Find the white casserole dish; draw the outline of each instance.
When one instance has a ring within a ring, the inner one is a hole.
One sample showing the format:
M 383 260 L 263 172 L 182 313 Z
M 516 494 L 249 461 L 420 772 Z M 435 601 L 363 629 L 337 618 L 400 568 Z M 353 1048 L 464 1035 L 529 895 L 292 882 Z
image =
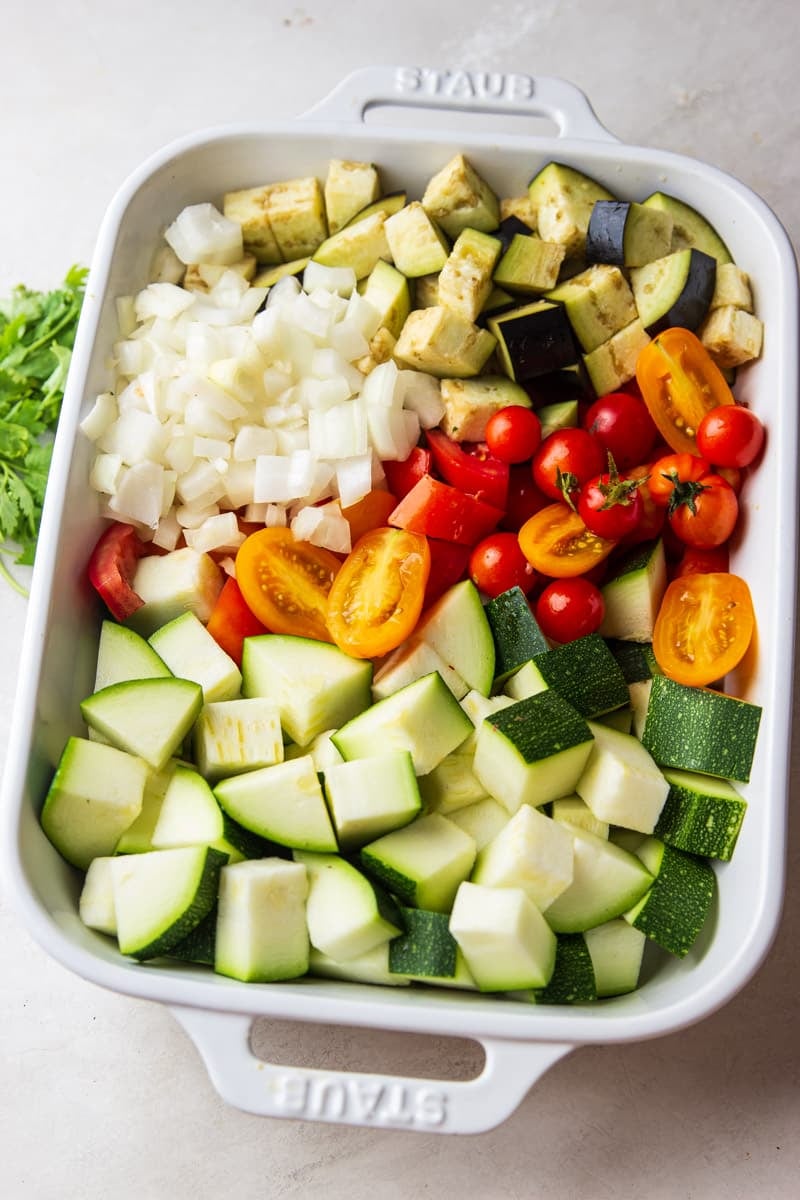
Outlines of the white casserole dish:
M 478 1132 L 505 1120 L 548 1066 L 580 1044 L 632 1041 L 662 1035 L 697 1022 L 727 1002 L 758 969 L 778 927 L 784 882 L 797 540 L 797 277 L 793 250 L 779 222 L 759 198 L 731 177 L 685 157 L 621 144 L 599 124 L 582 93 L 557 79 L 369 67 L 353 74 L 303 120 L 201 132 L 163 150 L 141 166 L 116 195 L 100 231 L 56 444 L 33 582 L 1 808 L 3 875 L 29 932 L 63 965 L 103 987 L 168 1004 L 196 1042 L 219 1093 L 233 1105 L 258 1114 L 442 1132 Z M 49 778 L 68 734 L 82 731 L 78 703 L 92 687 L 98 609 L 85 578 L 85 562 L 102 526 L 87 481 L 92 450 L 76 427 L 97 393 L 108 387 L 107 360 L 116 332 L 115 297 L 143 287 L 154 249 L 165 227 L 185 204 L 220 198 L 223 191 L 293 176 L 324 173 L 330 156 L 371 160 L 379 164 L 387 189 L 404 186 L 419 196 L 430 174 L 461 150 L 500 192 L 518 195 L 541 164 L 555 157 L 599 179 L 620 196 L 638 200 L 659 188 L 700 209 L 724 237 L 736 261 L 752 277 L 758 313 L 766 325 L 763 357 L 741 373 L 735 389 L 764 419 L 769 429 L 765 460 L 745 485 L 746 523 L 731 566 L 749 581 L 758 617 L 759 647 L 730 689 L 765 709 L 751 781 L 742 791 L 751 802 L 733 862 L 717 867 L 719 886 L 715 916 L 687 959 L 663 962 L 636 993 L 594 1006 L 536 1008 L 472 994 L 372 987 L 311 979 L 275 985 L 241 984 L 196 967 L 137 964 L 120 956 L 108 940 L 84 928 L 77 915 L 79 879 L 45 839 L 37 819 Z M 487 1065 L 477 1080 L 456 1083 L 270 1066 L 251 1054 L 248 1035 L 255 1016 L 476 1038 L 484 1046 Z M 476 113 L 475 132 L 461 124 L 426 129 L 421 117 L 402 127 L 367 123 L 366 112 L 378 104 Z M 559 127 L 557 137 L 504 133 L 503 113 L 547 117 Z

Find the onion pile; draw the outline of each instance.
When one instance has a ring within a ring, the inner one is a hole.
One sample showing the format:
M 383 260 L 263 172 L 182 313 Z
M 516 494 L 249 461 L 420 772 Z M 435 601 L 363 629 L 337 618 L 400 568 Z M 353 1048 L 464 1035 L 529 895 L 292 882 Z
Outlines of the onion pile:
M 167 231 L 168 257 L 162 255 L 158 281 L 117 302 L 122 336 L 113 349 L 116 390 L 99 395 L 80 428 L 96 447 L 90 483 L 103 498 L 103 516 L 134 524 L 143 536 L 165 550 L 174 549 L 181 539 L 198 551 L 234 552 L 243 539 L 238 520 L 266 525 L 289 525 L 297 538 L 343 553 L 350 550 L 350 528 L 342 512 L 384 481 L 381 461 L 406 459 L 423 429 L 437 425 L 443 414 L 439 383 L 433 376 L 400 368 L 391 360 L 375 365 L 369 359 L 370 343 L 381 323 L 380 313 L 357 292 L 355 271 L 309 262 L 301 279 L 288 275 L 269 289 L 251 286 L 235 266 L 242 258 L 241 229 L 208 204 L 186 208 Z M 204 263 L 205 278 L 218 276 L 207 291 L 188 289 L 165 274 L 172 262 L 176 279 L 182 279 L 184 264 Z M 368 374 L 355 365 L 369 361 Z

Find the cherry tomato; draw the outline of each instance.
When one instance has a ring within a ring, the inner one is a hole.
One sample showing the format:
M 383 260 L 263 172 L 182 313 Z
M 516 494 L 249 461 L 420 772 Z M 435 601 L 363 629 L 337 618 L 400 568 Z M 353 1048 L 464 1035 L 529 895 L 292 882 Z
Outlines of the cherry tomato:
M 525 556 L 535 569 L 544 575 L 554 579 L 569 578 L 584 574 L 606 558 L 616 546 L 616 541 L 599 537 L 588 530 L 579 515 L 565 501 L 544 507 L 524 524 L 518 534 L 520 546 Z
M 307 637 L 329 642 L 333 640 L 327 625 L 328 592 L 342 564 L 331 551 L 296 539 L 288 528 L 272 527 L 261 529 L 246 538 L 236 554 L 236 578 L 247 606 L 262 624 L 272 632 Z
M 115 522 L 106 528 L 93 549 L 88 565 L 89 580 L 102 599 L 113 616 L 119 621 L 124 621 L 141 607 L 145 601 L 135 591 L 132 585 L 138 559 L 148 553 L 147 545 L 142 541 L 133 525 Z
M 374 658 L 387 654 L 407 638 L 413 630 L 421 613 L 431 559 L 427 540 L 423 535 L 397 528 L 386 527 L 372 530 L 361 538 L 346 559 L 332 585 L 328 596 L 327 623 L 333 641 L 349 655 L 360 658 Z
M 495 457 L 507 463 L 519 463 L 531 458 L 541 443 L 541 423 L 538 417 L 532 410 L 519 405 L 511 405 L 499 410 L 491 416 L 486 426 L 485 439 L 489 449 Z
M 672 530 L 684 544 L 703 549 L 719 546 L 730 537 L 736 524 L 739 507 L 735 492 L 721 476 L 714 474 L 706 474 L 699 481 L 680 484 L 675 487 L 668 511 L 668 521 Z
M 643 505 L 640 494 L 643 483 L 639 480 L 621 480 L 611 456 L 609 470 L 589 480 L 581 487 L 578 498 L 577 510 L 587 528 L 598 536 L 619 540 L 633 532 L 643 514 Z
M 544 495 L 534 483 L 529 465 L 513 465 L 510 471 L 505 513 L 500 523 L 502 528 L 517 531 L 532 515 L 551 502 L 551 498 Z
M 602 472 L 606 464 L 606 457 L 601 444 L 584 429 L 570 428 L 555 431 L 544 439 L 533 458 L 532 465 L 533 479 L 540 491 L 552 499 L 563 500 L 566 494 L 577 489 L 585 481 Z
M 711 410 L 722 405 L 735 405 L 734 397 L 720 370 L 695 334 L 683 327 L 674 327 L 659 334 L 646 345 L 639 355 L 636 367 L 636 379 L 646 406 L 662 437 L 675 452 L 697 454 L 696 434 L 703 417 Z
M 687 547 L 684 551 L 674 571 L 674 577 L 679 578 L 692 574 L 729 572 L 729 554 L 727 546 L 723 544 L 717 547 L 706 549 Z
M 569 642 L 597 631 L 603 620 L 605 608 L 603 597 L 599 588 L 583 576 L 569 579 L 553 581 L 546 586 L 537 598 L 535 606 L 535 617 L 543 633 L 552 641 L 559 643 Z
M 752 600 L 746 582 L 736 575 L 721 572 L 689 575 L 672 581 L 665 592 L 654 627 L 653 650 L 660 667 L 665 674 L 680 683 L 691 686 L 705 686 L 722 678 L 741 661 L 750 643 L 755 624 Z
M 629 392 L 608 393 L 594 402 L 587 411 L 583 420 L 583 426 L 601 445 L 606 453 L 611 453 L 619 470 L 624 471 L 646 460 L 656 442 L 658 431 L 643 401 Z
M 697 429 L 697 443 L 699 452 L 716 466 L 742 468 L 752 463 L 761 450 L 765 436 L 764 427 L 758 417 L 745 407 L 734 404 L 714 408 L 703 417 Z
M 715 473 L 719 475 L 726 480 L 738 496 L 741 490 L 744 479 L 744 470 L 736 467 L 724 467 L 715 465 Z
M 710 464 L 704 459 L 694 455 L 681 453 L 664 456 L 655 461 L 650 470 L 650 476 L 647 487 L 653 502 L 662 507 L 670 506 L 675 489 L 678 485 L 698 481 L 711 470 Z
M 238 584 L 234 578 L 228 577 L 222 588 L 209 618 L 206 628 L 218 644 L 237 664 L 241 666 L 243 641 L 245 637 L 263 634 L 268 631 L 247 606 Z
M 647 482 L 640 486 L 637 493 L 641 501 L 642 507 L 642 513 L 636 526 L 622 541 L 627 545 L 631 545 L 654 539 L 661 534 L 666 517 L 665 508 L 656 504 L 650 494 L 649 483 L 650 469 L 649 465 L 640 465 L 629 470 L 625 474 L 625 479 L 640 480 L 647 478 Z
M 518 537 L 514 532 L 501 532 L 489 536 L 475 546 L 471 554 L 469 564 L 469 574 L 476 587 L 492 599 L 516 585 L 526 594 L 535 586 L 537 577 L 533 567 L 528 561 L 520 548 Z

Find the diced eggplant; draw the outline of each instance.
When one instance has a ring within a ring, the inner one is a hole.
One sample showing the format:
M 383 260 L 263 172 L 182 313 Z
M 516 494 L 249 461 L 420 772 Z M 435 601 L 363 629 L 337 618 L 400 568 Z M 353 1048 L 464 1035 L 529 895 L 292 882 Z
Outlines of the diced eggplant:
M 589 262 L 599 262 L 625 267 L 638 267 L 669 254 L 672 246 L 673 221 L 670 214 L 654 208 L 631 202 L 601 200 L 595 203 L 589 222 L 586 239 L 586 257 Z
M 669 214 L 673 219 L 672 249 L 696 248 L 716 258 L 719 264 L 732 262 L 729 250 L 707 219 L 686 203 L 660 191 L 652 194 L 643 202 L 644 206 Z
M 563 303 L 577 338 L 584 352 L 587 354 L 637 318 L 637 311 L 632 291 L 621 270 L 615 266 L 597 263 L 580 272 L 548 293 L 546 298 Z
M 590 353 L 584 356 L 583 361 L 592 385 L 597 395 L 602 396 L 616 390 L 634 377 L 638 357 L 642 350 L 651 340 L 641 322 L 638 318 Z
M 537 295 L 549 290 L 555 285 L 565 254 L 565 247 L 557 243 L 546 242 L 533 234 L 516 234 L 495 270 L 494 277 L 495 283 L 504 288 L 524 295 Z
M 545 240 L 564 244 L 568 258 L 579 256 L 583 252 L 589 222 L 595 201 L 613 199 L 612 193 L 595 180 L 575 169 L 557 162 L 549 162 L 529 183 L 528 192 L 531 206 L 536 216 L 536 225 L 539 235 Z
M 534 232 L 533 228 L 517 215 L 509 214 L 501 220 L 500 224 L 493 234 L 494 237 L 500 240 L 502 245 L 501 254 L 505 254 L 517 234 L 528 236 Z
M 708 312 L 715 288 L 717 259 L 695 248 L 685 248 L 630 271 L 631 284 L 639 315 L 644 327 L 651 336 L 673 326 L 681 326 L 693 331 L 697 329 Z
M 563 306 L 546 300 L 539 300 L 492 317 L 487 321 L 488 327 L 497 339 L 497 350 L 504 370 L 511 379 L 522 382 L 573 364 L 578 360 L 579 356 L 570 324 Z

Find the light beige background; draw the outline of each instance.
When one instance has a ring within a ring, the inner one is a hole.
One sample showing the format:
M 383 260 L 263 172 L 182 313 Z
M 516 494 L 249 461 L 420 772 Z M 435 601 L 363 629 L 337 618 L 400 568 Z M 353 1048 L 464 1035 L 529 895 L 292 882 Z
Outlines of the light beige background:
M 800 1044 L 797 1019 L 800 988 L 800 837 L 795 823 L 791 836 L 786 913 L 779 937 L 762 972 L 723 1011 L 689 1031 L 640 1045 L 581 1049 L 553 1067 L 505 1126 L 475 1138 L 450 1138 L 260 1120 L 226 1108 L 217 1098 L 194 1049 L 166 1010 L 98 990 L 44 957 L 5 905 L 0 910 L 0 1194 L 10 1200 L 207 1200 L 213 1197 L 360 1200 L 401 1197 L 698 1200 L 794 1197 L 800 1175 Z M 571 79 L 587 92 L 601 120 L 622 139 L 690 154 L 730 171 L 765 197 L 800 246 L 797 75 L 799 40 L 795 3 L 681 0 L 655 7 L 637 1 L 429 0 L 280 3 L 269 0 L 141 0 L 136 4 L 97 0 L 42 0 L 38 5 L 3 3 L 0 27 L 0 292 L 19 281 L 52 286 L 72 261 L 88 262 L 102 213 L 118 184 L 145 155 L 182 133 L 211 124 L 300 114 L 355 66 L 384 62 L 554 74 Z M 314 1065 L 443 1070 L 472 1060 L 471 1049 L 422 1039 L 285 1026 L 259 1033 L 259 1044 L 278 1060 Z M 0 585 L 0 759 L 4 758 L 25 603 Z M 800 803 L 800 759 L 794 754 L 792 794 Z

